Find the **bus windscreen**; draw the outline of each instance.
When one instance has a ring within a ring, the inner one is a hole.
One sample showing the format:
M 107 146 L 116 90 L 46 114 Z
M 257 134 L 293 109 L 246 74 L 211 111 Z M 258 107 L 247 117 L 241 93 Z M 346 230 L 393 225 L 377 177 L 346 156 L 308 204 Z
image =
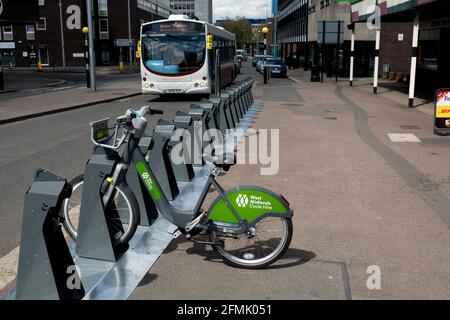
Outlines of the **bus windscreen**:
M 199 70 L 205 62 L 206 48 L 204 27 L 202 24 L 186 22 L 162 22 L 164 23 L 151 24 L 143 26 L 142 35 L 143 65 L 150 71 L 156 74 L 171 76 L 179 76 L 191 74 Z

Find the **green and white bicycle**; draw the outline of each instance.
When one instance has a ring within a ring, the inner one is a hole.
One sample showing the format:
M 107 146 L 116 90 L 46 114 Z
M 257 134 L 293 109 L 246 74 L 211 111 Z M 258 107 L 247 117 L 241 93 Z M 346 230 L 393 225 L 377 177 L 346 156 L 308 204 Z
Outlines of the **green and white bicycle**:
M 145 106 L 138 111 L 130 110 L 123 116 L 117 118 L 117 123 L 124 131 L 120 138 L 114 137 L 114 143 L 110 145 L 99 142 L 94 128 L 103 126 L 96 122 L 92 124 L 92 139 L 94 144 L 115 153 L 123 145 L 124 149 L 120 162 L 116 165 L 113 175 L 105 178 L 106 187 L 103 194 L 103 200 L 106 210 L 114 211 L 110 216 L 120 220 L 122 227 L 115 237 L 115 246 L 128 242 L 134 234 L 139 223 L 139 208 L 135 197 L 128 186 L 125 177 L 130 164 L 133 163 L 139 176 L 148 192 L 143 197 L 149 197 L 154 202 L 159 213 L 179 228 L 179 231 L 185 234 L 187 238 L 213 247 L 227 264 L 235 267 L 255 269 L 266 267 L 279 259 L 289 247 L 293 232 L 292 222 L 293 212 L 285 198 L 269 190 L 256 186 L 239 186 L 225 191 L 215 179 L 222 170 L 227 170 L 234 164 L 220 159 L 234 159 L 234 155 L 207 156 L 205 160 L 211 167 L 205 184 L 198 199 L 191 199 L 189 208 L 175 205 L 175 201 L 168 201 L 138 145 L 147 127 L 146 115 L 160 114 L 163 112 Z M 65 200 L 63 207 L 64 226 L 69 235 L 76 240 L 81 195 L 83 184 L 83 175 L 72 180 L 73 192 L 72 197 Z M 208 210 L 204 211 L 200 208 L 212 186 L 219 196 L 213 201 Z M 207 240 L 199 240 L 194 237 L 202 232 L 209 236 Z

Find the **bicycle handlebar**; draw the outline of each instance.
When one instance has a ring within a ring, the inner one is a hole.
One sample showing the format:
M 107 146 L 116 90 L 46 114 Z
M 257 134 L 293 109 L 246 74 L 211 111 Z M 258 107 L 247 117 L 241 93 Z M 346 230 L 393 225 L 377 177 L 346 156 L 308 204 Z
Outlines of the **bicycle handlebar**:
M 157 114 L 161 114 L 165 113 L 161 110 L 154 109 L 149 106 L 144 106 L 136 112 L 138 116 L 144 117 L 148 114 L 153 115 Z M 130 110 L 132 110 L 131 108 Z

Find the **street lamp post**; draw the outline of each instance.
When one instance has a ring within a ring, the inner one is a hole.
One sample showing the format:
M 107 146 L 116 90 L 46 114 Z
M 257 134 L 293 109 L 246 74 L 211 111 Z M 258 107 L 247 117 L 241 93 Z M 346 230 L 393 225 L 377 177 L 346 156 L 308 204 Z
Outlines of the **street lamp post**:
M 267 34 L 269 31 L 268 27 L 264 26 L 266 27 L 261 28 L 263 29 L 261 30 L 264 35 L 264 55 L 267 55 Z
M 128 39 L 131 40 L 131 13 L 130 0 L 128 0 Z M 130 65 L 132 64 L 133 56 L 133 48 L 130 42 L 129 47 L 129 61 Z
M 91 87 L 90 79 L 89 54 L 89 28 L 85 27 L 82 30 L 82 31 L 84 35 L 84 51 L 85 63 L 86 83 L 86 87 L 89 88 Z
M 92 0 L 86 0 L 87 15 L 88 21 L 88 33 L 89 55 L 89 63 L 90 77 L 90 81 L 91 87 L 93 91 L 96 91 L 96 87 L 95 68 L 95 60 L 94 39 L 94 35 L 92 11 Z
M 60 23 L 61 41 L 61 45 L 62 61 L 62 65 L 64 69 L 66 68 L 65 49 L 64 29 L 63 25 L 63 21 L 62 6 L 61 0 L 59 0 L 59 4 L 58 2 L 59 7 Z

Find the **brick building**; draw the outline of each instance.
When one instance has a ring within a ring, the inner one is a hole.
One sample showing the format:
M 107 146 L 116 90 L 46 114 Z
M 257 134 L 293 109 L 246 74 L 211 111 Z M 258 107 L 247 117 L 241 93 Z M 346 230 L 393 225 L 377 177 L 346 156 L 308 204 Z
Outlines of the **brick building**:
M 0 33 L 0 52 L 2 56 L 2 65 L 7 66 L 27 67 L 35 66 L 39 60 L 44 66 L 55 67 L 79 67 L 84 65 L 84 36 L 81 31 L 83 27 L 87 25 L 86 0 L 29 0 L 39 2 L 39 21 L 35 24 L 11 26 L 2 26 Z M 96 60 L 98 65 L 117 65 L 120 59 L 120 48 L 115 46 L 114 39 L 128 39 L 128 3 L 130 3 L 131 23 L 131 37 L 134 41 L 133 52 L 135 51 L 140 31 L 140 25 L 144 22 L 167 18 L 171 12 L 167 1 L 159 0 L 100 0 L 93 0 L 93 14 L 95 33 L 95 42 Z M 126 63 L 129 59 L 128 48 L 122 51 L 122 58 Z
M 432 97 L 437 89 L 450 86 L 448 75 L 450 71 L 450 61 L 447 56 L 450 49 L 450 2 L 446 0 L 409 0 L 395 1 L 379 0 L 377 5 L 380 24 L 379 31 L 380 36 L 379 47 L 379 74 L 388 71 L 399 79 L 409 79 L 409 106 L 413 105 L 416 86 L 421 93 L 427 97 Z M 352 20 L 356 23 L 365 24 L 367 20 L 374 16 L 373 6 L 371 0 L 360 0 L 352 3 Z M 374 78 L 374 87 L 376 82 Z

